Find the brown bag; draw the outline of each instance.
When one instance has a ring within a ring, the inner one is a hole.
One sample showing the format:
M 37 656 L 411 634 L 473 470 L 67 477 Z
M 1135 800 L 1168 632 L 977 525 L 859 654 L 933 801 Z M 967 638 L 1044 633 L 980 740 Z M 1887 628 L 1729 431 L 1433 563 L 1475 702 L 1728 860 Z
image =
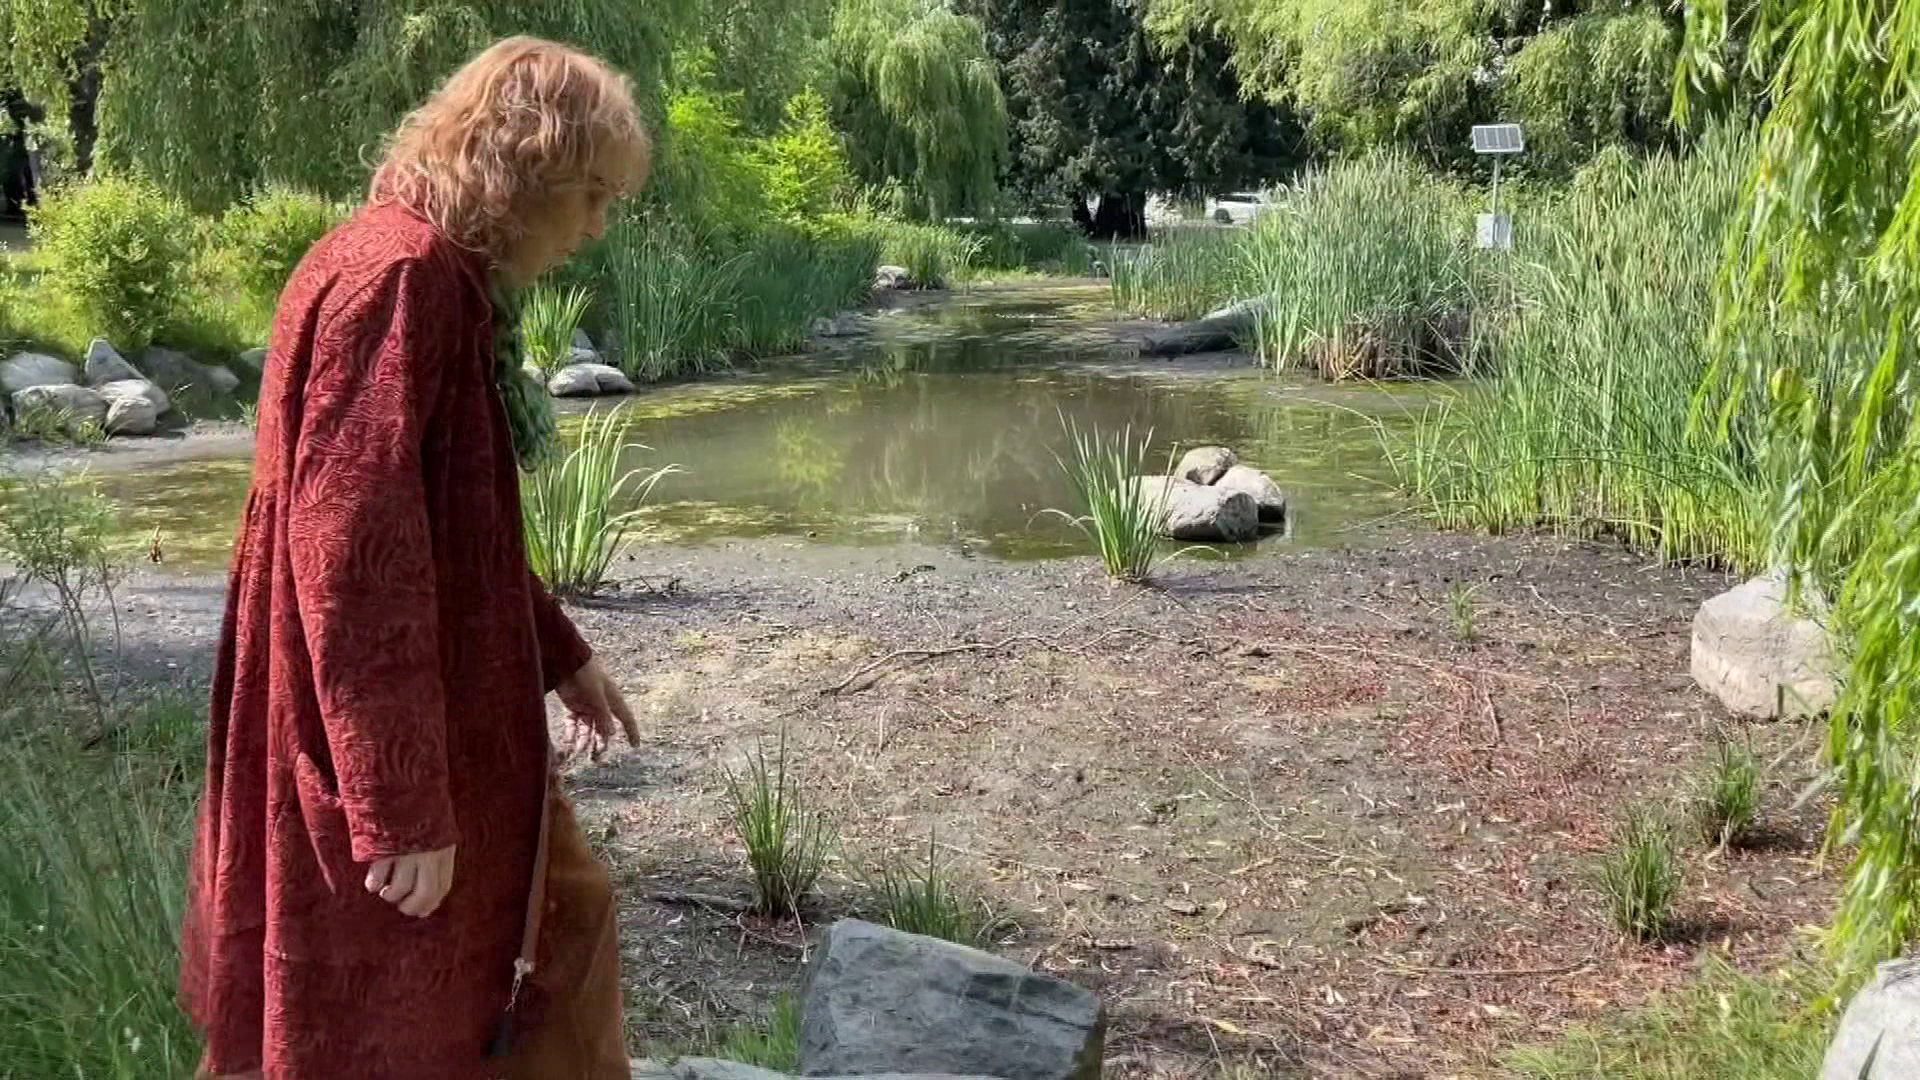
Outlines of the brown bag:
M 619 977 L 618 924 L 610 876 L 595 856 L 554 776 L 550 774 L 513 993 L 489 1056 L 500 1060 L 504 1080 L 628 1080 L 631 1071 L 624 1042 L 624 1009 Z

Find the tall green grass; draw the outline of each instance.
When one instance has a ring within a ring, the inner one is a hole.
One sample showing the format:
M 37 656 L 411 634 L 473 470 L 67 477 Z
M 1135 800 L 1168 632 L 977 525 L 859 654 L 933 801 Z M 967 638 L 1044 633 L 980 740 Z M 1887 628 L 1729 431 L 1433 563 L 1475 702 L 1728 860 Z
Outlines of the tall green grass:
M 1431 175 L 1405 155 L 1382 152 L 1308 175 L 1256 221 L 1246 242 L 1247 293 L 1267 300 L 1269 307 L 1256 332 L 1261 358 L 1273 367 L 1313 369 L 1328 378 L 1399 376 L 1459 368 L 1470 345 L 1471 317 L 1484 284 L 1470 246 L 1473 203 L 1459 187 Z
M 986 274 L 1018 272 L 1077 277 L 1089 276 L 1093 270 L 1094 252 L 1084 233 L 1070 223 L 1054 222 L 995 223 L 967 226 L 965 230 L 981 238 L 981 245 L 974 263 L 976 272 Z
M 521 497 L 524 530 L 530 566 L 557 595 L 586 595 L 600 589 L 615 558 L 635 527 L 635 519 L 657 482 L 677 469 L 671 465 L 648 471 L 625 468 L 624 457 L 630 452 L 647 448 L 627 441 L 629 422 L 615 410 L 589 417 L 582 422 L 576 446 L 567 453 L 523 476 Z
M 1248 234 L 1241 230 L 1204 227 L 1180 227 L 1161 232 L 1149 244 L 1130 249 L 1113 247 L 1109 264 L 1110 288 L 1116 310 L 1126 315 L 1174 321 L 1192 320 L 1235 301 L 1249 299 L 1255 284 L 1248 255 Z
M 810 235 L 781 229 L 752 238 L 742 254 L 743 263 L 738 278 L 739 297 L 735 310 L 734 349 L 742 355 L 761 356 L 798 351 L 805 345 L 813 320 L 857 305 L 869 295 L 880 256 L 880 241 L 870 234 L 852 230 L 821 230 Z
M 968 281 L 986 245 L 983 237 L 961 229 L 943 225 L 877 220 L 868 226 L 879 239 L 881 261 L 903 267 L 917 286 L 924 288 L 944 288 Z
M 1445 525 L 1493 530 L 1545 526 L 1581 535 L 1616 535 L 1672 559 L 1701 558 L 1753 566 L 1765 560 L 1769 479 L 1757 448 L 1743 431 L 1726 443 L 1690 425 L 1694 394 L 1710 362 L 1707 345 L 1722 235 L 1735 209 L 1740 169 L 1750 144 L 1736 136 L 1712 139 L 1684 161 L 1663 155 L 1641 164 L 1614 162 L 1587 176 L 1547 219 L 1528 226 L 1510 264 L 1512 304 L 1482 320 L 1490 357 L 1478 370 L 1490 377 L 1437 404 L 1408 437 L 1389 443 L 1404 482 Z
M 828 816 L 811 805 L 795 772 L 789 769 L 788 738 L 783 729 L 775 755 L 770 759 L 764 746 L 757 747 L 748 760 L 745 774 L 727 773 L 725 779 L 733 824 L 745 848 L 755 885 L 757 909 L 764 914 L 777 917 L 798 916 L 802 902 L 810 895 L 822 873 L 836 837 Z
M 574 335 L 591 306 L 593 297 L 588 289 L 577 285 L 570 288 L 538 286 L 531 290 L 521 308 L 520 328 L 524 349 L 524 362 L 540 371 L 543 378 L 570 362 Z

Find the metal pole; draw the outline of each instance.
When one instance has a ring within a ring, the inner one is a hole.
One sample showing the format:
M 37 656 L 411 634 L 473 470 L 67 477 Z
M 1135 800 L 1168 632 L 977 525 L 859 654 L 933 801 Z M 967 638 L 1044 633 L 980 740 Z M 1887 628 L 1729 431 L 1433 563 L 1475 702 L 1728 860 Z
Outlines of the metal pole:
M 1495 230 L 1497 238 L 1499 207 L 1499 193 L 1501 156 L 1495 155 L 1493 165 L 1492 213 L 1495 217 Z

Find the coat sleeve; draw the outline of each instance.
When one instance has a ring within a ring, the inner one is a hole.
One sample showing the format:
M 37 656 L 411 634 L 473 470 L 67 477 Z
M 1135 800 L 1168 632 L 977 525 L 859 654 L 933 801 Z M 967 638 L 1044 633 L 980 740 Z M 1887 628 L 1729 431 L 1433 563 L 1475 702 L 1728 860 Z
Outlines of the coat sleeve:
M 434 562 L 422 462 L 423 431 L 434 410 L 444 363 L 431 315 L 432 279 L 419 264 L 400 261 L 325 318 L 312 351 L 293 466 L 288 544 L 293 582 L 317 696 L 356 861 L 436 850 L 458 842 L 448 777 L 445 705 Z
M 551 595 L 538 576 L 530 573 L 530 589 L 539 648 L 544 689 L 549 693 L 587 664 L 594 654 L 574 625 Z

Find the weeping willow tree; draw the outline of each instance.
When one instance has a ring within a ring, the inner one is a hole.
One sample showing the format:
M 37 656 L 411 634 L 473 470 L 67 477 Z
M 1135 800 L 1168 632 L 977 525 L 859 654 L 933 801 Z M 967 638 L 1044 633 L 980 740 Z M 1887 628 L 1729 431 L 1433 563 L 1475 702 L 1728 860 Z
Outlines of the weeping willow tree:
M 1529 128 L 1528 168 L 1565 172 L 1612 143 L 1652 146 L 1668 141 L 1671 75 L 1683 34 L 1676 7 L 1661 0 L 1584 0 L 1547 4 L 1532 0 L 1152 0 L 1149 22 L 1162 41 L 1178 41 L 1197 26 L 1219 36 L 1231 45 L 1233 66 L 1245 91 L 1310 115 L 1317 140 L 1334 148 L 1359 149 L 1390 143 L 1414 149 L 1440 165 L 1468 165 L 1468 128 L 1475 123 L 1517 119 Z
M 1742 422 L 1764 424 L 1779 497 L 1774 548 L 1779 562 L 1835 601 L 1834 620 L 1849 651 L 1849 668 L 1825 749 L 1839 792 L 1832 839 L 1854 853 L 1833 937 L 1842 972 L 1855 978 L 1920 937 L 1920 386 L 1920 68 L 1920 0 L 1704 0 L 1693 7 L 1680 101 L 1684 110 L 1695 86 L 1714 86 L 1732 75 L 1728 42 L 1750 29 L 1747 69 L 1766 75 L 1773 105 L 1746 189 L 1749 217 L 1730 238 L 1721 297 L 1718 361 L 1701 397 L 1702 412 L 1726 430 Z M 1764 346 L 1782 320 L 1823 330 L 1827 346 L 1784 358 Z
M 698 20 L 697 0 L 641 4 L 619 0 L 120 0 L 101 62 L 100 155 L 105 162 L 139 167 L 202 207 L 219 206 L 269 179 L 343 197 L 360 188 L 383 135 L 459 63 L 503 35 L 529 33 L 582 45 L 632 74 L 643 93 L 653 93 L 676 33 Z
M 992 208 L 1007 152 L 1008 120 L 1006 104 L 980 21 L 957 12 L 941 0 L 847 0 L 836 13 L 829 41 L 833 78 L 835 120 L 847 139 L 852 166 L 861 179 L 876 186 L 896 182 L 904 192 L 907 211 L 929 217 L 981 212 Z

